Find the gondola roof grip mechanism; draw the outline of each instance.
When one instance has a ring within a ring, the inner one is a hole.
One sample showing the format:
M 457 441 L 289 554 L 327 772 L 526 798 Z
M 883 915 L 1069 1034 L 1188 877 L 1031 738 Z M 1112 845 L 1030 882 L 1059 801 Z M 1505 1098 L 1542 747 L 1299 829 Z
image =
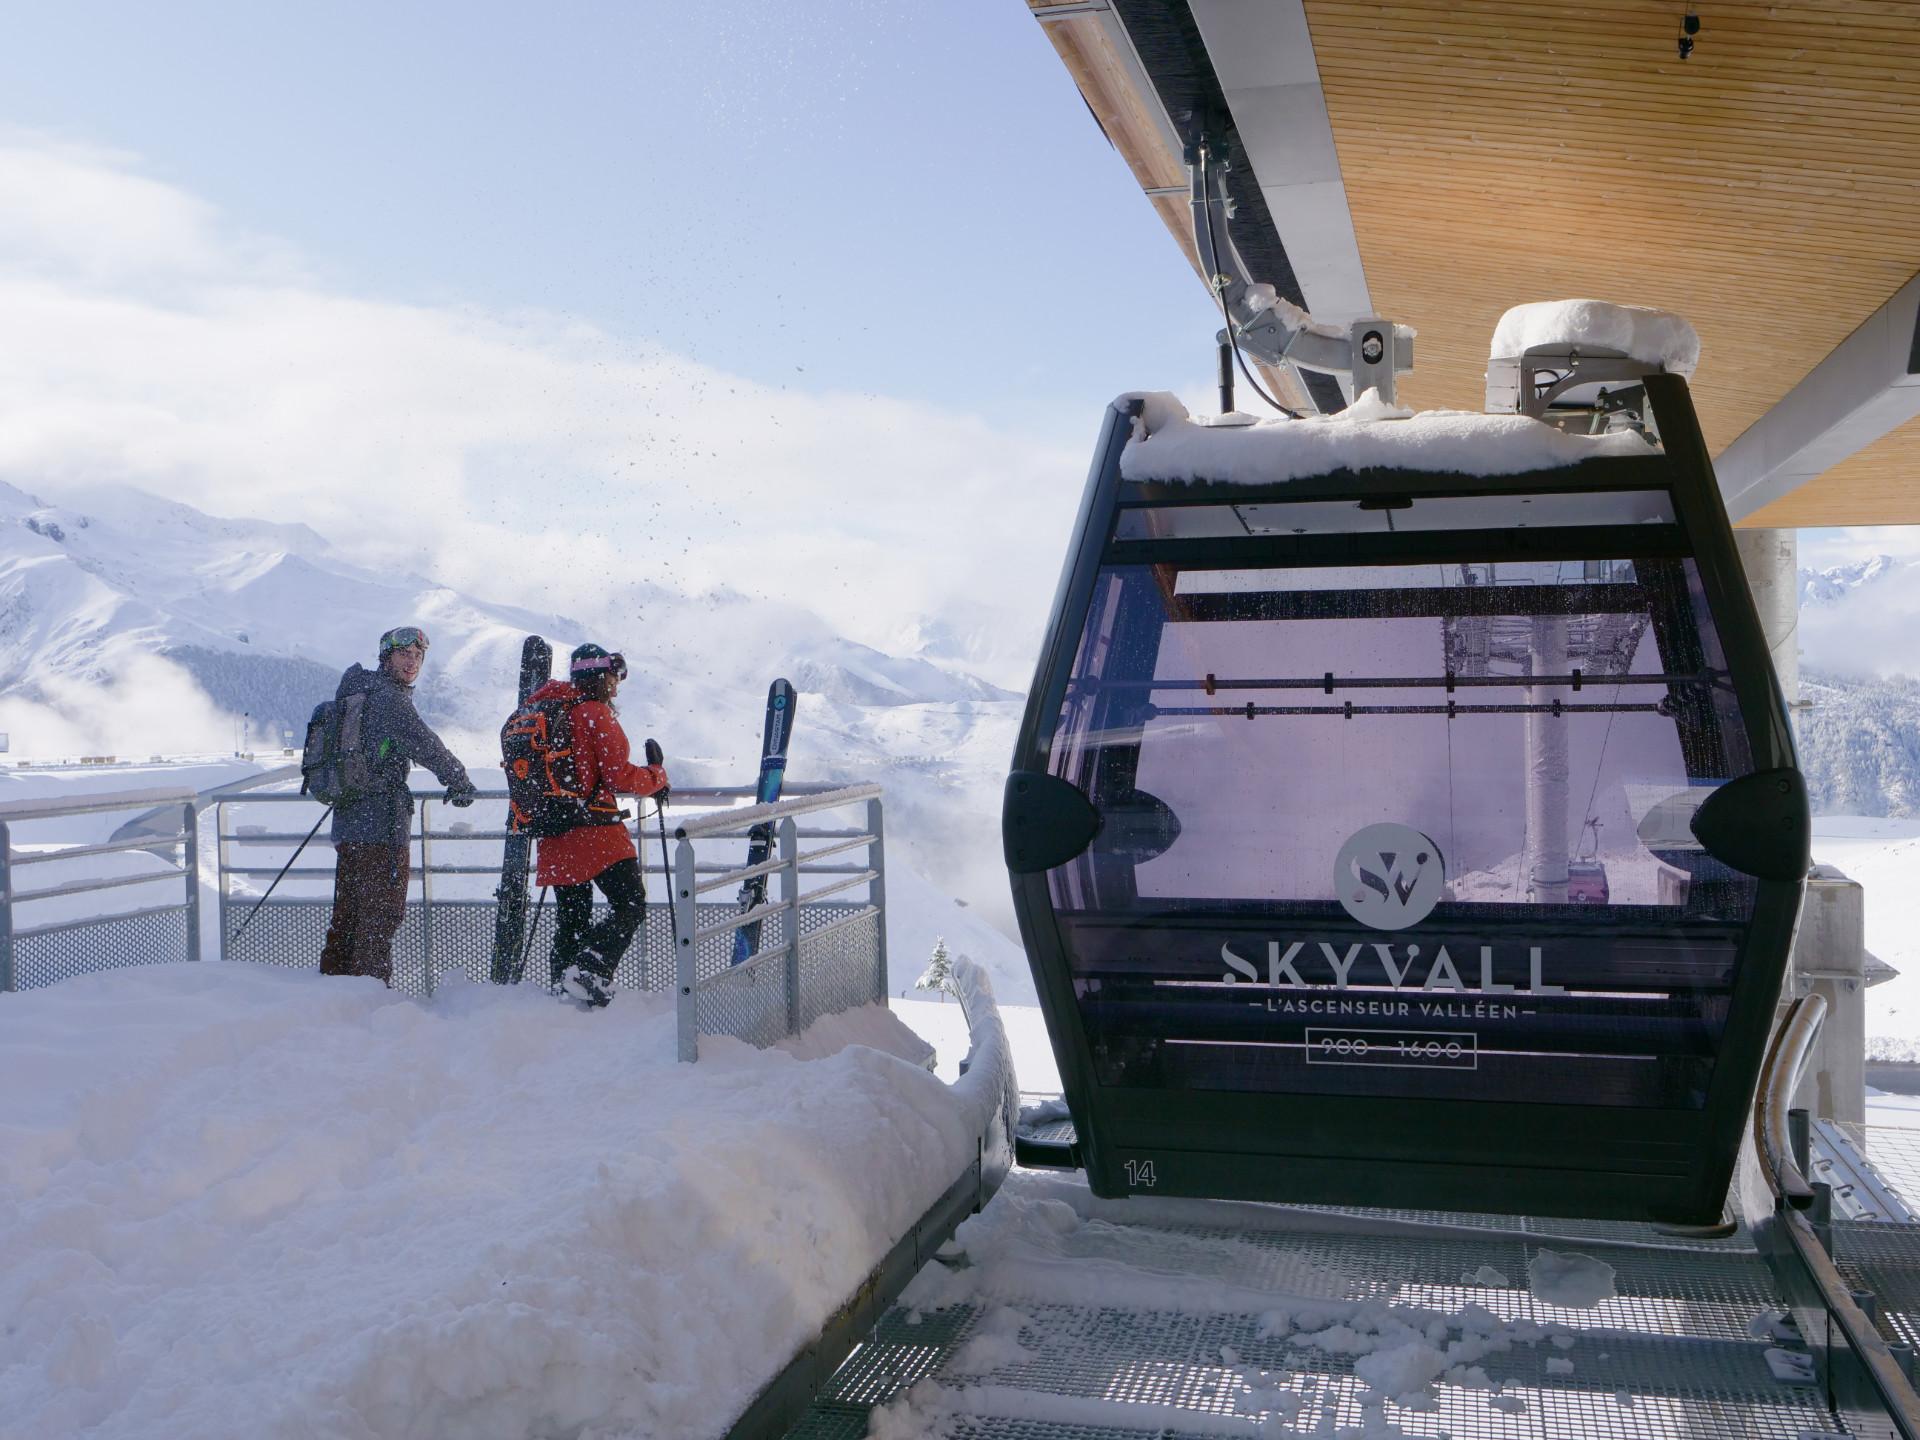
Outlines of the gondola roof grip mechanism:
M 1234 208 L 1225 181 L 1232 162 L 1221 130 L 1201 124 L 1195 127 L 1183 154 L 1189 171 L 1194 241 L 1202 270 L 1216 296 L 1228 326 L 1220 335 L 1244 355 L 1268 366 L 1311 370 L 1350 380 L 1353 399 L 1372 389 L 1389 405 L 1395 400 L 1395 376 L 1412 370 L 1414 329 L 1373 316 L 1357 318 L 1346 329 L 1317 322 L 1307 311 L 1280 296 L 1273 285 L 1254 281 L 1229 232 Z

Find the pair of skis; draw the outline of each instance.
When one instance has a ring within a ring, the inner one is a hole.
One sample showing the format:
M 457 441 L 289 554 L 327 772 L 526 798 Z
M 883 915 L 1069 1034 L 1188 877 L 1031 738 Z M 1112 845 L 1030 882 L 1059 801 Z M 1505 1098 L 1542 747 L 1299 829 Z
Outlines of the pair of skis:
M 523 976 L 526 957 L 529 889 L 528 878 L 533 841 L 531 836 L 509 833 L 505 839 L 500 883 L 496 890 L 496 925 L 491 970 L 494 983 L 518 983 Z M 795 711 L 795 688 L 783 677 L 769 687 L 755 803 L 774 804 L 781 796 Z M 542 637 L 530 636 L 524 641 L 518 687 L 518 704 L 524 707 L 532 693 L 551 677 L 552 649 Z M 746 962 L 758 949 L 762 922 L 756 921 L 735 931 L 732 965 Z M 750 830 L 747 867 L 763 864 L 772 851 L 773 825 L 761 824 Z M 768 890 L 764 874 L 744 881 L 737 900 L 741 914 L 763 905 Z
M 763 746 L 756 792 L 756 804 L 765 805 L 778 801 L 783 784 L 795 707 L 795 690 L 785 678 L 775 680 L 769 688 L 763 735 Z M 773 824 L 763 822 L 751 828 L 746 864 L 749 868 L 766 862 L 772 850 Z M 755 921 L 736 930 L 731 965 L 740 965 L 758 951 L 762 922 Z M 763 904 L 767 893 L 767 875 L 754 876 L 743 883 L 737 900 L 743 914 Z
M 528 876 L 533 839 L 530 835 L 513 833 L 510 822 L 503 848 L 503 859 L 500 882 L 496 890 L 496 924 L 490 978 L 497 984 L 517 984 L 522 979 L 526 958 L 529 885 Z M 542 637 L 533 634 L 524 640 L 518 684 L 517 708 L 525 706 L 532 693 L 551 678 L 552 648 Z

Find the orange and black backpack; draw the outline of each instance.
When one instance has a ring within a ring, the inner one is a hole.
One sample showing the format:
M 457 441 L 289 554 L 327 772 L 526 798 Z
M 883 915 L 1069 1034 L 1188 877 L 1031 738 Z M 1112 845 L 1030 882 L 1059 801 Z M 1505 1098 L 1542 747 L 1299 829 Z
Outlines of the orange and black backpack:
M 501 747 L 509 797 L 509 830 L 538 838 L 558 835 L 585 825 L 621 823 L 617 803 L 598 804 L 585 791 L 575 753 L 572 719 L 573 699 L 555 697 L 526 703 L 509 718 L 501 731 Z

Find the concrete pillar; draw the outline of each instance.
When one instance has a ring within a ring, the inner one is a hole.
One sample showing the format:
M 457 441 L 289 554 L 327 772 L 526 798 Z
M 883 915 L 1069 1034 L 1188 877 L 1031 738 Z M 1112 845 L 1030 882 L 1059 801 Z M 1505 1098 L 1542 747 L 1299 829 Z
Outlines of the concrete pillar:
M 1736 546 L 1744 567 L 1785 700 L 1791 706 L 1799 699 L 1797 529 L 1735 529 Z
M 1528 900 L 1533 903 L 1567 904 L 1569 872 L 1569 800 L 1568 717 L 1534 710 L 1525 716 Z M 1565 675 L 1569 673 L 1569 620 L 1565 615 L 1535 615 L 1531 622 L 1531 673 L 1536 676 Z M 1527 691 L 1529 705 L 1547 705 L 1570 697 L 1565 685 L 1531 685 Z
M 1866 998 L 1863 888 L 1833 866 L 1816 866 L 1808 881 L 1790 966 L 1788 992 L 1792 997 L 1815 990 L 1827 999 L 1828 1014 L 1795 1102 L 1821 1118 L 1854 1123 L 1865 1122 L 1865 1024 Z

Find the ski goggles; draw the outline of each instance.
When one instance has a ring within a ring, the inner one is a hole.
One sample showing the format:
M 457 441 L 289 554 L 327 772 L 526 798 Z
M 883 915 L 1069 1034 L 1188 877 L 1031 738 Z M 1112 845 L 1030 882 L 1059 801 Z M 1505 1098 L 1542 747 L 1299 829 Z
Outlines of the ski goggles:
M 623 655 L 617 652 L 609 655 L 590 657 L 570 662 L 569 670 L 571 674 L 580 674 L 601 670 L 610 670 L 617 680 L 624 681 L 628 675 L 628 667 Z
M 379 652 L 382 657 L 396 649 L 416 647 L 424 652 L 429 646 L 428 636 L 424 630 L 416 626 L 395 627 L 382 635 L 379 644 Z

